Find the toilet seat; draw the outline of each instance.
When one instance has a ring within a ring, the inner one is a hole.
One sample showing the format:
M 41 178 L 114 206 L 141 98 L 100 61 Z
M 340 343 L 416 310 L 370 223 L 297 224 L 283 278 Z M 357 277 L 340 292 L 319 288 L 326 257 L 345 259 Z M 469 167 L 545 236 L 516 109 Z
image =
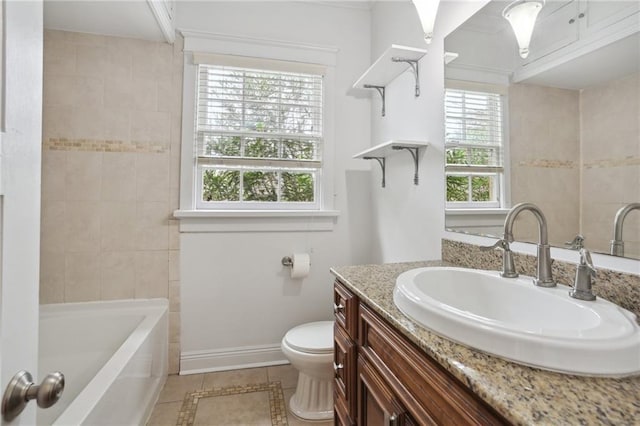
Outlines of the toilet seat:
M 306 353 L 315 354 L 324 354 L 333 352 L 333 321 L 321 321 L 304 324 L 293 328 L 286 333 L 284 340 L 289 347 L 295 350 Z

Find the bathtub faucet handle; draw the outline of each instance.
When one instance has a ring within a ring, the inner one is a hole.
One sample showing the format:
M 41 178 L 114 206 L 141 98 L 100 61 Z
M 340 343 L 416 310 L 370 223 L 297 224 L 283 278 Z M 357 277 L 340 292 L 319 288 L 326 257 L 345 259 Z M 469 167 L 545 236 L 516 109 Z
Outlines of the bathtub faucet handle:
M 40 385 L 35 385 L 32 377 L 29 372 L 22 370 L 15 375 L 8 384 L 3 397 L 2 404 L 2 415 L 4 420 L 8 422 L 12 420 L 20 414 L 30 400 L 36 399 L 38 406 L 42 408 L 48 408 L 55 404 L 60 398 L 63 392 L 65 385 L 65 380 L 64 375 L 60 372 L 51 373 L 46 376 Z

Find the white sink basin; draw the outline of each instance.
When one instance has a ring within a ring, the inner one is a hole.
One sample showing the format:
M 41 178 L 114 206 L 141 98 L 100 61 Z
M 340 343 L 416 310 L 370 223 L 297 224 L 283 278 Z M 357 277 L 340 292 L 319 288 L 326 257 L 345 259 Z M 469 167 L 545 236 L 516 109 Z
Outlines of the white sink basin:
M 397 279 L 394 291 L 394 302 L 403 313 L 425 327 L 451 340 L 512 361 L 540 368 L 572 374 L 615 377 L 640 374 L 640 330 L 634 314 L 602 298 L 589 302 L 569 298 L 568 287 L 542 288 L 534 286 L 531 277 L 501 278 L 498 272 L 445 267 L 416 268 L 401 274 Z

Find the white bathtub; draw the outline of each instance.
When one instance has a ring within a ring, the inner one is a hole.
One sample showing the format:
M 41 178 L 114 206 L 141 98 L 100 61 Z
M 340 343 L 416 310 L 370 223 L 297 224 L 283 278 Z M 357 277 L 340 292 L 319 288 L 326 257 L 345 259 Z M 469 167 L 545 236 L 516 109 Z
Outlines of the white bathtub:
M 164 299 L 150 299 L 44 305 L 40 306 L 39 373 L 40 378 L 52 371 L 60 371 L 65 375 L 66 387 L 59 402 L 50 408 L 37 410 L 37 425 L 139 425 L 145 423 L 166 380 L 168 364 L 168 302 Z

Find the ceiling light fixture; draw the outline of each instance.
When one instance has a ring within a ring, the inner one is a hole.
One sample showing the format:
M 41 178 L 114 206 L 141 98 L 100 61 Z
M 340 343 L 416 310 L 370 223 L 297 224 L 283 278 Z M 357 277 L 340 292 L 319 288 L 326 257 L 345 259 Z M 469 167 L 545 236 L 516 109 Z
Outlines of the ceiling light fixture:
M 519 47 L 519 53 L 522 58 L 526 58 L 529 53 L 529 46 L 537 16 L 545 3 L 545 0 L 517 0 L 505 8 L 502 14 L 504 18 L 508 20 L 512 27 L 516 37 Z
M 424 33 L 425 43 L 430 44 L 433 37 L 433 31 L 438 8 L 440 0 L 412 0 L 417 11 Z

